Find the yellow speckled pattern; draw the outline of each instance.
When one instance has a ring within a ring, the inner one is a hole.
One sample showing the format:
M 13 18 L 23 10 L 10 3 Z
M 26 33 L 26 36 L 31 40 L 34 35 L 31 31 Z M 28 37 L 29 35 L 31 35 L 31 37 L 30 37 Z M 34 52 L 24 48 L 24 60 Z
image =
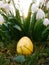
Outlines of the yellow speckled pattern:
M 32 53 L 33 51 L 33 44 L 31 40 L 27 37 L 22 37 L 18 42 L 17 47 L 17 51 L 20 55 L 21 54 L 27 55 Z

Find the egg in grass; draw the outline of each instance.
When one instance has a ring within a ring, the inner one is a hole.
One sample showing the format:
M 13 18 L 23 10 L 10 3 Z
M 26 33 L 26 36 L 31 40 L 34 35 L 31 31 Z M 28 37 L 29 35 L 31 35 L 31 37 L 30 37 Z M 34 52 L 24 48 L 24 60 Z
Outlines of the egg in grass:
M 26 37 L 23 37 L 18 41 L 17 46 L 17 53 L 19 54 L 28 55 L 32 53 L 33 51 L 33 44 L 31 40 L 29 39 L 31 38 L 29 38 L 25 36 Z

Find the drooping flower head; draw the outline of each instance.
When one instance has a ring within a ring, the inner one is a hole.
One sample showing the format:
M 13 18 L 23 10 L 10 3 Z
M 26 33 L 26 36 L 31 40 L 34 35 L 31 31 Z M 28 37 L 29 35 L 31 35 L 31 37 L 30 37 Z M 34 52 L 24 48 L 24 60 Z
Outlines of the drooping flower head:
M 9 5 L 10 6 L 9 4 L 2 1 L 0 1 L 0 9 L 2 9 L 7 13 L 8 13 L 10 9 Z
M 43 4 L 44 5 L 46 1 L 47 0 L 40 0 L 40 6 L 41 8 Z
M 38 5 L 36 3 L 32 5 L 32 12 L 34 13 L 38 11 Z
M 45 14 L 43 10 L 41 9 L 39 9 L 36 15 L 36 19 L 38 20 L 39 19 L 45 18 Z
M 45 18 L 43 23 L 46 27 L 47 26 L 49 25 L 49 20 L 46 18 Z
M 49 0 L 46 5 L 47 9 L 49 9 Z

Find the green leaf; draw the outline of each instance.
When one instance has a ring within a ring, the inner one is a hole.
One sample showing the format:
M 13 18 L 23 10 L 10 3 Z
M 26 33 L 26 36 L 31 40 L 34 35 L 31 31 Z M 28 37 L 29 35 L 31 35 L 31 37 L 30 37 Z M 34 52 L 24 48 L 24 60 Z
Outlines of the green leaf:
M 32 3 L 31 3 L 29 8 L 27 17 L 24 19 L 23 24 L 23 28 L 25 35 L 28 35 L 29 28 L 30 24 L 31 16 L 32 13 L 31 12 Z
M 34 26 L 36 22 L 36 13 L 34 13 L 31 18 L 30 22 L 29 33 L 30 37 L 32 37 L 33 36 Z
M 20 27 L 21 26 L 22 28 L 22 22 L 19 10 L 17 8 L 16 10 L 16 14 L 15 18 L 17 21 Z
M 38 20 L 35 24 L 34 29 L 34 36 L 33 36 L 35 41 L 39 41 L 37 42 L 41 41 L 41 37 L 42 33 L 45 28 L 45 26 L 43 24 L 43 19 Z
M 16 25 L 15 24 L 14 28 L 20 31 L 21 31 L 21 30 L 20 26 Z
M 18 9 L 16 9 L 16 17 L 20 23 L 21 19 L 20 13 Z
M 42 40 L 45 40 L 43 41 L 47 40 L 49 33 L 49 26 L 45 27 L 47 28 L 42 32 Z
M 4 13 L 0 13 L 3 17 L 6 22 L 8 21 L 8 15 L 7 17 Z
M 18 55 L 20 56 L 16 56 L 13 60 L 19 63 L 21 63 L 25 62 L 25 57 L 22 55 Z

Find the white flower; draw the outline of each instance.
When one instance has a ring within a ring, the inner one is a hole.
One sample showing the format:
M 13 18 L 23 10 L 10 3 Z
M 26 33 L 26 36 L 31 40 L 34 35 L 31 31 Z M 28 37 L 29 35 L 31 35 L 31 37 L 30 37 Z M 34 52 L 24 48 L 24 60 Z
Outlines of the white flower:
M 9 12 L 9 3 L 8 5 L 7 3 L 3 5 L 3 8 L 7 11 L 5 12 Z
M 0 24 L 1 26 L 4 22 L 4 20 L 3 16 L 0 15 Z
M 43 10 L 41 9 L 39 9 L 36 15 L 36 19 L 38 20 L 39 19 L 45 18 L 45 14 Z
M 0 1 L 0 10 L 2 8 L 7 12 L 9 12 L 9 4 L 7 3 L 2 2 L 4 1 Z
M 49 0 L 48 3 L 46 5 L 47 9 L 49 9 Z
M 40 4 L 41 8 L 43 4 L 44 5 L 46 1 L 47 0 L 40 0 Z
M 45 26 L 49 25 L 49 20 L 46 18 L 45 18 L 43 23 Z
M 2 8 L 4 4 L 4 2 L 2 1 L 0 1 L 0 8 Z
M 38 7 L 37 4 L 33 4 L 32 7 L 32 12 L 34 13 L 38 11 Z
M 3 1 L 0 1 L 0 9 L 2 7 L 3 3 Z

